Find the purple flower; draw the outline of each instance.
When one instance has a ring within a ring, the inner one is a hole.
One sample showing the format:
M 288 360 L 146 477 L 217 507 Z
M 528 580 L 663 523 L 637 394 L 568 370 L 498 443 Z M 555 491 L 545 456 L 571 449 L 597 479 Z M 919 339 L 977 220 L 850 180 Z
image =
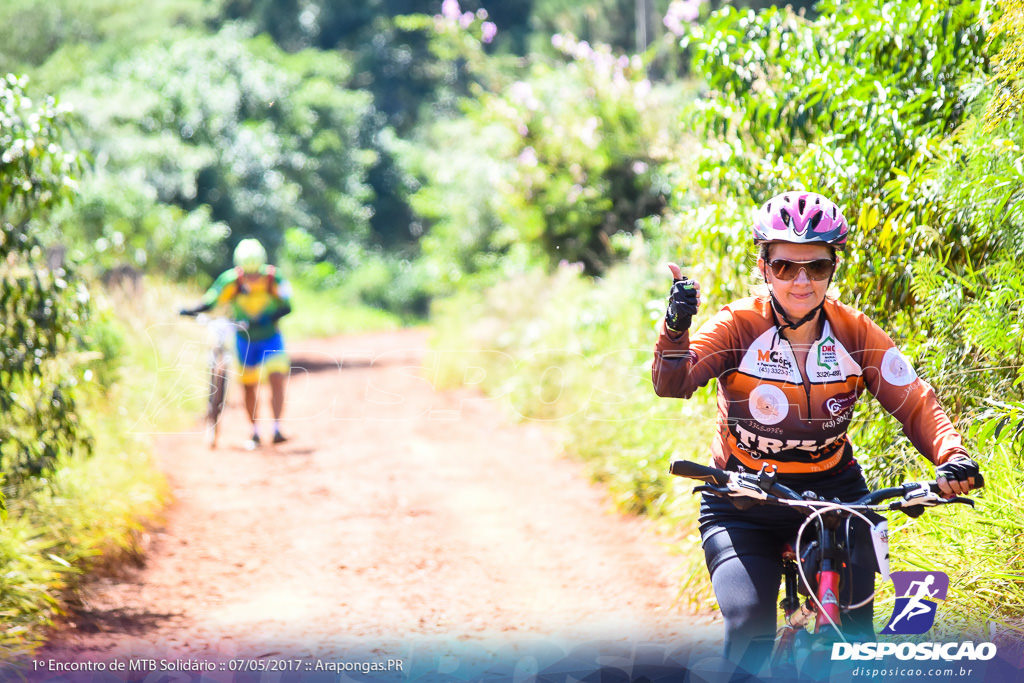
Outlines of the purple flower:
M 704 0 L 673 0 L 663 20 L 664 24 L 668 30 L 677 36 L 681 36 L 688 32 L 688 24 L 692 23 L 698 19 L 700 15 L 700 10 Z
M 462 13 L 458 0 L 443 0 L 442 5 L 442 15 L 448 19 L 454 21 L 458 20 Z
M 482 25 L 482 41 L 486 44 L 491 43 L 497 32 L 497 26 L 492 22 L 488 21 L 484 21 Z

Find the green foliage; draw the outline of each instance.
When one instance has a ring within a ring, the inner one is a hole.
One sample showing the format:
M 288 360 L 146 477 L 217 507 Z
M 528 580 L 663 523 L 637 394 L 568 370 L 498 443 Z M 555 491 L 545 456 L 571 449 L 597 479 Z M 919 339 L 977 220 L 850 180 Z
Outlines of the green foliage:
M 642 53 L 666 31 L 661 21 L 671 3 L 670 0 L 652 0 L 648 2 L 637 2 L 633 0 L 599 0 L 595 2 L 581 3 L 570 0 L 545 0 L 537 3 L 534 11 L 533 22 L 535 29 L 532 33 L 532 51 L 542 53 L 550 50 L 550 46 L 544 44 L 548 36 L 556 34 L 573 34 L 590 43 L 608 45 L 618 50 Z
M 26 654 L 41 641 L 52 616 L 59 611 L 66 590 L 75 585 L 79 572 L 101 552 L 132 550 L 139 516 L 156 509 L 157 488 L 143 460 L 111 447 L 111 435 L 128 444 L 122 425 L 109 424 L 122 418 L 121 412 L 97 409 L 101 390 L 114 385 L 123 336 L 116 324 L 107 316 L 97 316 L 89 292 L 57 250 L 44 252 L 38 239 L 77 184 L 78 158 L 62 144 L 68 117 L 51 99 L 38 106 L 25 95 L 25 80 L 7 76 L 0 87 L 0 224 L 0 451 L 6 508 L 0 522 L 0 622 L 0 663 Z
M 183 26 L 200 26 L 207 17 L 205 3 L 188 0 L 19 0 L 0 4 L 0 72 L 21 73 L 42 65 L 56 54 L 79 45 L 112 42 L 143 42 L 156 37 L 166 38 L 169 32 Z M 68 64 L 76 75 L 82 65 Z
M 212 37 L 197 37 L 149 46 L 84 80 L 69 96 L 80 113 L 83 128 L 94 131 L 87 143 L 95 164 L 85 186 L 86 212 L 65 215 L 62 232 L 85 238 L 84 247 L 102 255 L 113 245 L 132 261 L 151 263 L 183 276 L 200 271 L 211 274 L 227 266 L 232 245 L 247 235 L 260 238 L 272 253 L 280 246 L 284 228 L 295 225 L 308 231 L 327 247 L 326 258 L 344 266 L 348 245 L 368 240 L 371 192 L 364 179 L 378 156 L 368 144 L 380 124 L 367 94 L 337 87 L 350 73 L 346 62 L 311 54 L 286 55 L 264 40 L 249 41 L 234 27 Z
M 853 226 L 851 252 L 839 277 L 850 301 L 890 323 L 888 313 L 911 303 L 907 263 L 941 245 L 952 262 L 963 262 L 977 245 L 960 243 L 970 229 L 965 223 L 937 220 L 941 205 L 906 191 L 938 153 L 938 147 L 962 122 L 986 63 L 985 34 L 979 18 L 980 2 L 897 2 L 819 3 L 820 16 L 814 22 L 774 7 L 757 14 L 722 9 L 691 40 L 695 69 L 704 75 L 712 92 L 694 113 L 694 124 L 712 143 L 701 167 L 700 184 L 712 192 L 731 196 L 751 208 L 787 187 L 807 187 L 838 198 Z
M 999 0 L 998 4 L 1003 12 L 991 26 L 989 39 L 993 46 L 999 46 L 992 58 L 994 72 L 991 79 L 996 91 L 985 112 L 985 121 L 991 127 L 1016 116 L 1024 105 L 1024 23 L 1024 2 L 1020 0 Z
M 412 167 L 425 177 L 423 187 L 412 199 L 414 209 L 434 223 L 421 243 L 426 261 L 437 283 L 454 283 L 479 272 L 512 272 L 533 261 L 552 266 L 562 261 L 583 263 L 589 273 L 601 273 L 619 258 L 613 235 L 634 232 L 643 218 L 661 213 L 668 185 L 660 167 L 680 144 L 669 123 L 687 94 L 682 88 L 654 88 L 646 78 L 641 58 L 613 55 L 608 48 L 593 48 L 566 37 L 561 45 L 571 57 L 565 66 L 534 63 L 526 77 L 495 92 L 484 92 L 466 106 L 466 117 L 459 121 L 438 123 L 429 132 L 422 156 Z
M 407 260 L 377 249 L 363 249 L 351 244 L 347 256 L 356 266 L 343 270 L 323 258 L 327 247 L 299 227 L 286 231 L 280 262 L 292 283 L 301 285 L 302 298 L 311 298 L 316 304 L 308 315 L 339 320 L 339 324 L 300 325 L 302 336 L 309 336 L 314 328 L 333 335 L 343 330 L 365 330 L 370 328 L 366 318 L 380 320 L 383 328 L 395 327 L 400 316 L 413 320 L 427 313 L 428 295 L 423 283 L 425 279 L 417 270 L 418 266 Z M 348 317 L 357 317 L 365 321 L 354 325 L 345 322 Z M 294 315 L 287 319 L 289 330 L 297 326 Z M 359 309 L 377 309 L 376 314 L 370 315 Z M 305 306 L 297 301 L 295 307 L 300 314 Z M 324 307 L 336 309 L 326 313 Z
M 9 482 L 17 483 L 50 469 L 60 455 L 88 449 L 90 438 L 75 414 L 79 370 L 73 352 L 79 350 L 77 341 L 90 314 L 89 295 L 84 285 L 59 263 L 49 263 L 34 234 L 50 212 L 71 194 L 78 168 L 76 156 L 59 144 L 65 121 L 63 110 L 51 99 L 37 106 L 24 93 L 25 80 L 9 75 L 0 84 L 0 228 L 0 401 L 0 469 Z
M 149 331 L 170 315 L 170 302 L 183 300 L 182 293 L 149 281 L 141 299 L 112 302 L 100 298 L 95 307 L 101 312 L 90 319 L 89 333 L 93 347 L 117 354 L 120 371 L 109 376 L 109 381 L 89 383 L 74 407 L 82 424 L 87 424 L 94 439 L 93 455 L 89 458 L 60 456 L 44 478 L 29 479 L 8 493 L 6 516 L 0 522 L 0 563 L 5 569 L 0 580 L 0 678 L 6 678 L 5 662 L 24 661 L 43 643 L 54 618 L 66 610 L 89 570 L 141 559 L 144 524 L 151 523 L 169 499 L 169 489 L 150 457 L 149 434 L 138 428 L 145 418 L 144 411 L 154 391 L 180 396 L 182 387 L 166 385 L 170 373 L 160 371 L 180 355 L 184 339 L 163 325 L 156 340 Z M 162 431 L 183 426 L 191 418 L 178 412 L 164 412 L 158 427 Z M 205 376 L 199 373 L 193 379 L 200 388 Z M 97 319 L 102 321 L 102 331 L 95 328 Z
M 637 36 L 646 34 L 648 45 L 665 31 L 660 22 L 672 0 L 653 0 L 648 3 L 637 3 L 632 0 L 600 0 L 584 3 L 561 0 L 503 0 L 499 1 L 459 0 L 454 11 L 479 15 L 482 9 L 499 28 L 494 47 L 496 51 L 550 53 L 549 36 L 563 31 L 577 35 L 593 44 L 608 44 L 619 50 L 643 51 L 645 45 L 637 45 Z M 415 14 L 435 16 L 449 3 L 438 0 L 371 0 L 359 3 L 342 3 L 319 0 L 300 2 L 293 0 L 222 0 L 223 11 L 230 18 L 242 18 L 252 21 L 288 51 L 313 47 L 373 52 L 382 49 L 398 52 L 411 46 L 402 39 L 381 31 L 382 24 L 397 16 Z M 387 72 L 395 62 L 383 60 L 374 69 L 372 78 L 391 78 Z

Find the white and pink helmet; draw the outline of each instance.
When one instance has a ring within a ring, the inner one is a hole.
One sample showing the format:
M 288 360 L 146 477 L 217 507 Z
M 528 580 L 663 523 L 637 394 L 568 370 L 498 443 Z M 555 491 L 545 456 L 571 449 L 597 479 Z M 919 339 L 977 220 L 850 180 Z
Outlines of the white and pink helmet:
M 755 242 L 823 243 L 842 250 L 845 246 L 848 230 L 848 224 L 839 207 L 829 199 L 817 193 L 802 191 L 788 191 L 777 195 L 766 202 L 759 210 L 752 227 L 752 231 Z

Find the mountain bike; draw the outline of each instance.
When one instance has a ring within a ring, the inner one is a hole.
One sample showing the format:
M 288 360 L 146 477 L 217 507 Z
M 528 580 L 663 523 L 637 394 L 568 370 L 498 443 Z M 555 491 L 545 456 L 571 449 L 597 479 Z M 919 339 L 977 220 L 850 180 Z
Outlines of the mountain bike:
M 237 331 L 247 329 L 244 325 L 222 317 L 210 317 L 200 313 L 196 318 L 197 322 L 206 326 L 209 333 L 210 351 L 208 360 L 209 380 L 209 392 L 206 412 L 204 421 L 206 442 L 211 449 L 216 448 L 220 419 L 226 404 L 231 357 L 231 345 Z
M 770 665 L 772 676 L 784 680 L 825 680 L 828 674 L 832 643 L 846 640 L 842 630 L 842 612 L 866 605 L 874 598 L 874 594 L 856 604 L 841 604 L 843 570 L 851 564 L 847 542 L 850 523 L 856 518 L 865 521 L 871 528 L 880 571 L 884 578 L 889 577 L 886 520 L 873 521 L 868 514 L 897 510 L 916 518 L 927 507 L 949 504 L 974 504 L 973 499 L 962 497 L 942 498 L 935 481 L 910 482 L 870 492 L 855 502 L 842 503 L 837 500 L 826 500 L 811 491 L 799 493 L 777 481 L 775 466 L 765 463 L 758 474 L 731 472 L 679 459 L 670 464 L 670 474 L 706 482 L 693 490 L 739 501 L 787 507 L 807 516 L 793 541 L 784 547 L 781 556 L 784 596 L 779 605 L 785 616 L 785 625 L 778 630 Z M 985 485 L 980 474 L 975 481 L 978 488 Z

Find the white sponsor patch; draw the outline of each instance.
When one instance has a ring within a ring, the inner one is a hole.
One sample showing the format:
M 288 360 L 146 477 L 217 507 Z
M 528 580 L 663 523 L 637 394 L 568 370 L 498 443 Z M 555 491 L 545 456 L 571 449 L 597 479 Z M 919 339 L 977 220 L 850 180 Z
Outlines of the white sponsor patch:
M 806 369 L 807 375 L 813 383 L 820 383 L 842 381 L 851 376 L 858 376 L 862 375 L 862 369 L 853 359 L 845 347 L 835 339 L 832 333 L 830 324 L 826 321 L 820 338 L 812 348 L 807 358 Z
M 749 395 L 749 408 L 752 417 L 760 423 L 766 425 L 773 425 L 785 419 L 789 411 L 789 404 L 785 394 L 780 388 L 772 385 L 764 384 L 757 386 Z
M 770 328 L 754 341 L 747 349 L 738 367 L 739 372 L 755 377 L 777 381 L 801 384 L 803 380 L 798 370 L 795 357 L 788 343 L 779 337 L 777 328 Z
M 884 380 L 890 384 L 896 386 L 905 386 L 911 384 L 917 377 L 916 371 L 907 359 L 893 346 L 885 352 L 881 365 L 881 373 Z

